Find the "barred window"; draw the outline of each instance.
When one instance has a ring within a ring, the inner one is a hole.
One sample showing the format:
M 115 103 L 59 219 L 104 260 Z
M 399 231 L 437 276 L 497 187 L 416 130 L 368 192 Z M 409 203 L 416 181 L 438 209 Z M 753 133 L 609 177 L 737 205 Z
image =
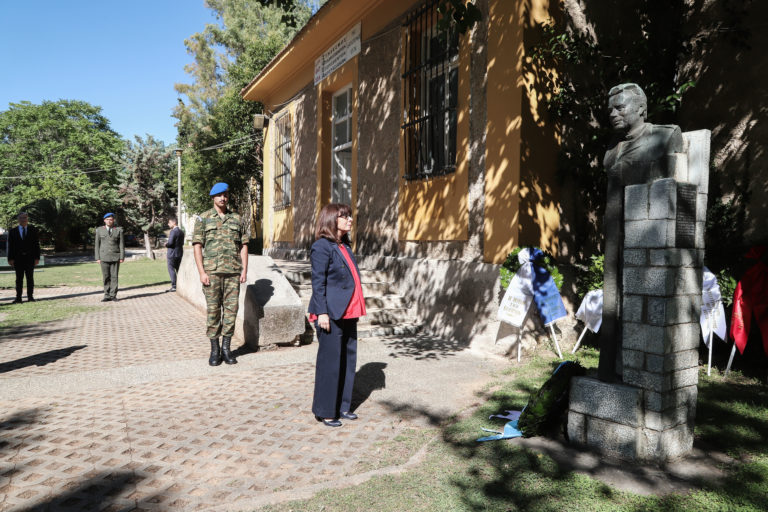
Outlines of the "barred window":
M 412 180 L 448 174 L 456 170 L 458 71 L 458 34 L 456 30 L 439 30 L 437 24 L 439 17 L 437 10 L 438 0 L 427 0 L 422 6 L 408 15 L 405 22 L 405 71 L 403 75 L 405 100 L 402 126 L 405 151 L 405 178 Z
M 275 123 L 276 131 L 274 163 L 274 209 L 277 210 L 287 208 L 291 203 L 291 130 L 290 115 L 287 113 L 277 119 Z

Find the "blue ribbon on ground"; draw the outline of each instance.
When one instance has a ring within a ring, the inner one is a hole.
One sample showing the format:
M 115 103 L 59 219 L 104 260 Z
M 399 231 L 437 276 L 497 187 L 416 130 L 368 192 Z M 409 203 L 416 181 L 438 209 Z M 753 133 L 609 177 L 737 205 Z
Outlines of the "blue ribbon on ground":
M 513 420 L 505 424 L 502 432 L 492 430 L 483 428 L 482 430 L 488 432 L 493 432 L 497 435 L 484 437 L 477 439 L 478 442 L 482 442 L 496 440 L 507 439 L 511 438 L 522 437 L 522 432 L 517 428 L 518 420 Z

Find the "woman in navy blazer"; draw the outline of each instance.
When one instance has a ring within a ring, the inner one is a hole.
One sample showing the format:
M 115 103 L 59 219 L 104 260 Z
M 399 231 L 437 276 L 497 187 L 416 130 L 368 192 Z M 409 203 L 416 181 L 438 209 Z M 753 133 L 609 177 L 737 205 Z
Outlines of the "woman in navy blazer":
M 312 270 L 312 295 L 309 306 L 310 319 L 315 325 L 319 343 L 316 366 L 315 386 L 312 410 L 317 420 L 328 426 L 337 427 L 342 425 L 340 418 L 354 420 L 358 417 L 350 411 L 356 366 L 357 340 L 357 319 L 365 314 L 365 306 L 358 269 L 350 244 L 348 234 L 352 226 L 351 208 L 347 205 L 333 203 L 325 206 L 319 214 L 315 234 L 316 240 L 311 247 L 310 258 Z

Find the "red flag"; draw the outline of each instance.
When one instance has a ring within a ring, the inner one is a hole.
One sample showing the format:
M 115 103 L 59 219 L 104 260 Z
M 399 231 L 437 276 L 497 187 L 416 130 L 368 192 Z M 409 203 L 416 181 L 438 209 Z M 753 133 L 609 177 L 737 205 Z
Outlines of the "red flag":
M 750 331 L 752 314 L 754 313 L 763 338 L 764 351 L 768 356 L 768 267 L 763 261 L 759 261 L 746 271 L 741 281 L 737 285 L 734 295 L 730 334 L 739 352 L 743 354 Z M 765 252 L 765 247 L 753 247 L 745 257 L 759 260 Z

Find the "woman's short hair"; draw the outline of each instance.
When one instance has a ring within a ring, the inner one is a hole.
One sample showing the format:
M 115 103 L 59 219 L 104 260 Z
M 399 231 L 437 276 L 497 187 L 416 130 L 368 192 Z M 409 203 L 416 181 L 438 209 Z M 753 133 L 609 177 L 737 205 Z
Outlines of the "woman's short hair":
M 324 206 L 318 215 L 315 233 L 315 241 L 321 238 L 325 238 L 337 243 L 350 243 L 348 234 L 344 234 L 341 239 L 337 238 L 337 220 L 339 217 L 350 216 L 352 211 L 349 205 L 338 203 L 331 203 Z

